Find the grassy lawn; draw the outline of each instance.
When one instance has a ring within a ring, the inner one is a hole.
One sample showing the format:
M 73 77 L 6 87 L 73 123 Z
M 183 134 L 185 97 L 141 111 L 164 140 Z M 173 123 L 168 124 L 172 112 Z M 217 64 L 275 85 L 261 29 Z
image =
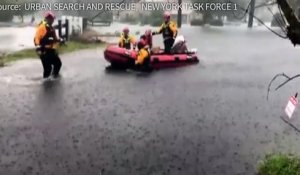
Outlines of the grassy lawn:
M 65 44 L 67 45 L 60 46 L 60 48 L 58 50 L 60 54 L 72 52 L 85 49 L 90 49 L 99 47 L 103 47 L 106 45 L 103 43 L 86 43 L 75 41 L 70 41 Z M 2 57 L 1 59 L 0 57 L 0 66 L 4 66 L 4 64 L 10 62 L 23 59 L 34 58 L 38 58 L 38 56 L 36 54 L 35 49 L 26 49 L 19 51 Z
M 259 174 L 260 175 L 300 175 L 300 158 L 298 157 L 285 155 L 281 154 L 276 154 L 278 155 L 270 155 L 266 156 L 265 160 L 259 165 L 259 170 L 258 168 Z

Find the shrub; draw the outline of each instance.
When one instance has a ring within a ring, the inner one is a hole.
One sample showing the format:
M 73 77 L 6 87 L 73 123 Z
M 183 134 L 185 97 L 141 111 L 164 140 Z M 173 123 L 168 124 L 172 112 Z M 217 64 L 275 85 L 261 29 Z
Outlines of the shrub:
M 190 24 L 193 26 L 203 26 L 204 25 L 204 21 L 200 19 L 195 19 L 191 20 Z
M 13 15 L 12 11 L 0 11 L 0 21 L 3 22 L 8 22 L 12 21 L 13 17 Z
M 208 23 L 212 26 L 223 26 L 224 24 L 222 20 L 218 19 L 214 20 L 212 20 Z
M 300 158 L 297 158 L 293 156 L 289 156 L 281 154 L 277 154 L 279 155 L 267 155 L 264 161 L 260 163 L 258 171 L 259 171 L 259 175 L 300 175 Z
M 152 20 L 150 24 L 152 26 L 157 27 L 161 25 L 162 25 L 162 20 L 160 19 L 154 19 L 156 20 Z
M 141 25 L 146 25 L 150 24 L 148 25 L 154 26 L 156 27 L 161 25 L 163 21 L 162 22 L 163 11 L 152 11 L 150 15 L 143 15 L 140 20 L 141 21 Z
M 4 55 L 0 55 L 0 67 L 3 67 L 4 65 Z
M 146 25 L 150 24 L 150 16 L 144 15 L 141 17 L 140 23 L 141 21 L 141 25 Z
M 139 23 L 139 19 L 136 17 L 132 15 L 128 15 L 126 16 L 120 21 L 126 23 L 135 24 Z

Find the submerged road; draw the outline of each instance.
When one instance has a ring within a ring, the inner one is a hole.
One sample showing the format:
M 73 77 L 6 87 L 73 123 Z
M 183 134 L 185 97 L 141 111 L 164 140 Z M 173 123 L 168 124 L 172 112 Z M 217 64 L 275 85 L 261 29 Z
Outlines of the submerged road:
M 288 40 L 283 40 L 262 29 L 247 30 L 239 28 L 196 28 L 188 27 L 181 31 L 186 37 L 189 46 L 197 47 L 202 62 L 198 65 L 181 68 L 157 71 L 147 76 L 121 72 L 105 72 L 106 63 L 103 59 L 102 49 L 81 51 L 63 55 L 63 79 L 47 84 L 40 84 L 41 66 L 39 60 L 25 60 L 0 70 L 0 174 L 13 175 L 144 175 L 254 175 L 259 160 L 266 154 L 274 152 L 299 153 L 299 134 L 280 119 L 288 98 L 297 91 L 297 80 L 276 92 L 272 92 L 269 101 L 266 100 L 267 86 L 271 78 L 278 73 L 285 72 L 291 75 L 299 73 L 300 50 L 292 46 Z

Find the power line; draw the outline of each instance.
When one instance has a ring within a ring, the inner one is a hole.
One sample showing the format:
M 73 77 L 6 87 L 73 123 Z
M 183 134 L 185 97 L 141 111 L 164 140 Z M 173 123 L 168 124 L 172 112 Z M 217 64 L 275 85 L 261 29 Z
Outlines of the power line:
M 268 11 L 270 12 L 277 23 L 281 29 L 286 35 L 287 33 L 287 32 L 285 28 L 281 25 L 281 23 L 280 19 L 277 18 L 277 16 L 275 16 L 273 12 L 270 8 L 271 7 L 267 7 Z M 284 20 L 283 22 L 285 23 Z
M 286 39 L 289 37 L 285 36 L 284 36 L 278 33 L 265 24 L 264 22 L 253 14 L 253 18 L 255 19 L 270 31 L 274 34 L 281 38 Z M 242 10 L 246 12 L 244 13 L 248 13 L 248 11 L 250 7 L 248 4 L 248 7 L 246 9 L 240 5 L 236 3 L 235 4 Z M 235 3 L 230 0 L 226 0 L 230 3 Z M 250 1 L 249 5 L 251 3 Z

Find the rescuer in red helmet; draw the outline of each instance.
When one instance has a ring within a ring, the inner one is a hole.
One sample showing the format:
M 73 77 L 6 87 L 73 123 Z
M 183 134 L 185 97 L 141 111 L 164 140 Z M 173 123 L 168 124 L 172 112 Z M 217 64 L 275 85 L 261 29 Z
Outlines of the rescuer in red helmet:
M 138 49 L 138 53 L 137 57 L 136 62 L 135 61 L 137 67 L 144 70 L 150 70 L 150 53 L 148 49 L 149 49 L 149 46 L 148 46 L 144 36 L 143 34 L 137 44 Z
M 161 34 L 163 35 L 164 44 L 165 48 L 165 53 L 171 54 L 171 49 L 173 45 L 178 32 L 176 23 L 172 21 L 171 20 L 171 16 L 169 12 L 165 12 L 163 16 L 164 21 L 163 23 L 157 32 L 153 32 L 152 35 Z
M 135 49 L 136 45 L 136 41 L 134 37 L 128 34 L 130 33 L 129 28 L 125 27 L 123 30 L 123 34 L 122 32 L 120 39 L 119 40 L 119 47 L 125 48 L 129 50 L 131 49 L 131 45 L 133 45 L 133 49 Z
M 52 25 L 55 19 L 55 15 L 51 12 L 47 12 L 45 15 L 44 20 L 38 25 L 35 36 L 34 41 L 34 43 L 36 47 L 36 51 L 41 60 L 43 67 L 44 71 L 43 76 L 45 79 L 50 77 L 52 72 L 53 77 L 55 78 L 59 77 L 59 74 L 62 64 L 57 52 L 57 48 L 59 44 L 60 41 L 57 36 L 55 30 Z

